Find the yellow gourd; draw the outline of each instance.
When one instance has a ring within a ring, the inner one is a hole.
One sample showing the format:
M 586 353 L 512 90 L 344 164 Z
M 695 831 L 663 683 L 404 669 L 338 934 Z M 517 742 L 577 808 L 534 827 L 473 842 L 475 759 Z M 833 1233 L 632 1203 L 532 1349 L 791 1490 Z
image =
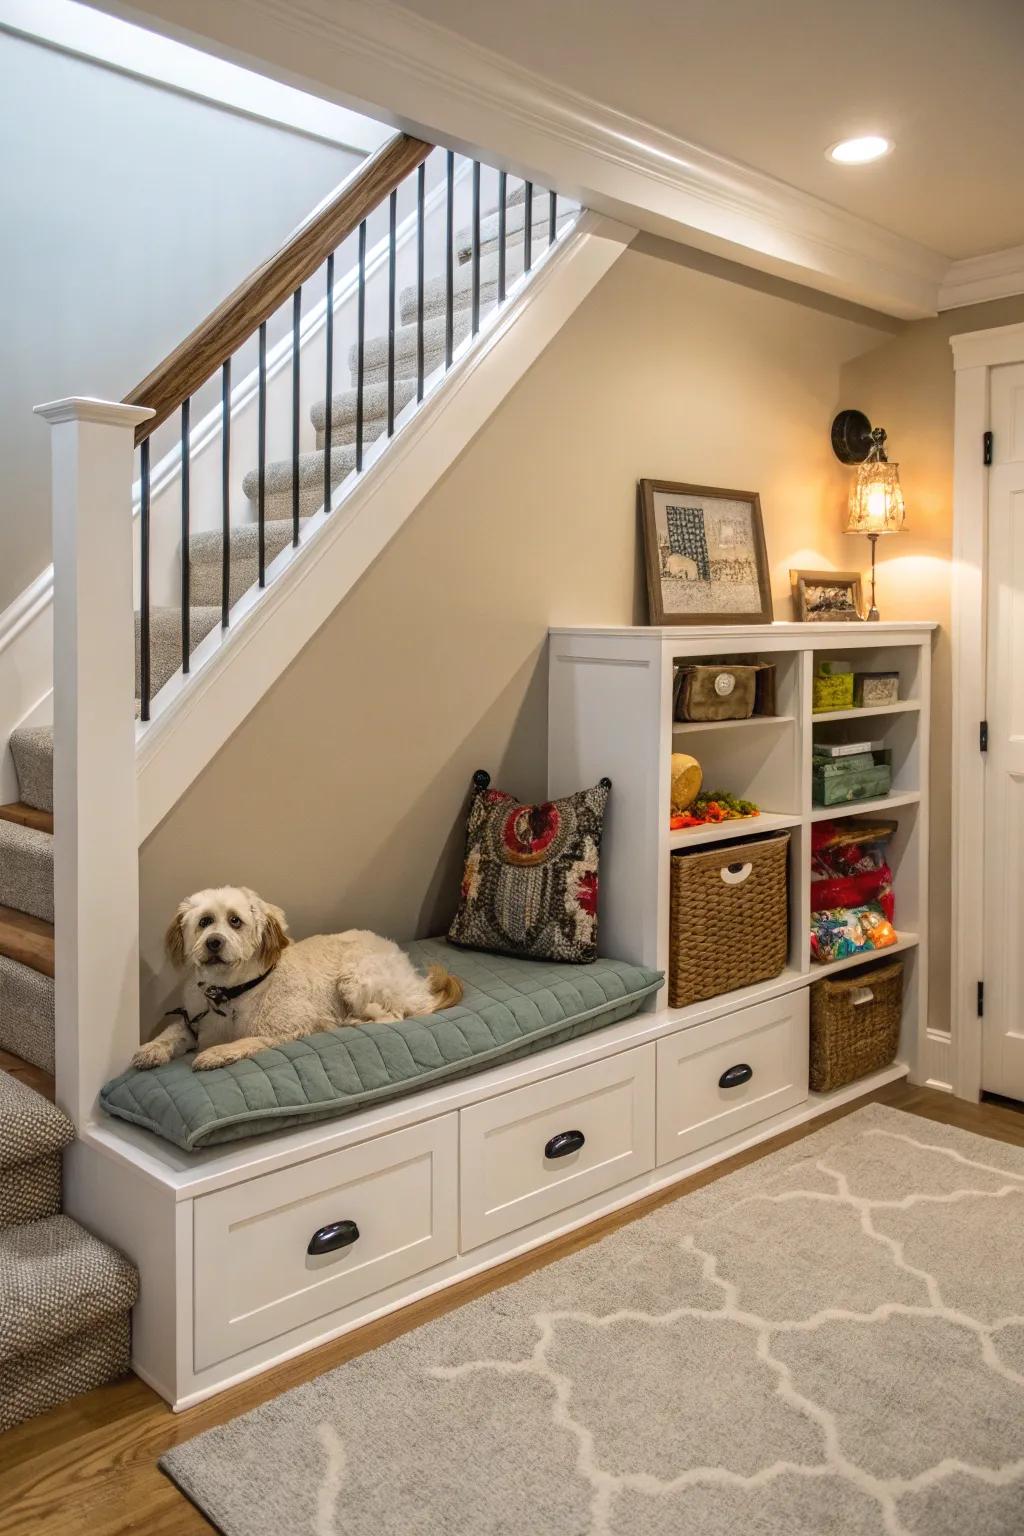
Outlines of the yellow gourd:
M 673 753 L 671 761 L 671 804 L 673 814 L 679 814 L 686 811 L 700 792 L 702 784 L 702 771 L 696 759 L 684 753 Z

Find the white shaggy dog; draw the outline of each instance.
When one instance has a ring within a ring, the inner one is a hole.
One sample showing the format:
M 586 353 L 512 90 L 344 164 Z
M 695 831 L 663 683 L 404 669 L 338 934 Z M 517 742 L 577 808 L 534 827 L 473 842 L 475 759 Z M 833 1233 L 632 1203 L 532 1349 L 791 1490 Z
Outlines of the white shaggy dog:
M 434 1013 L 458 1003 L 463 995 L 460 981 L 438 965 L 423 977 L 394 942 L 368 931 L 354 930 L 290 942 L 284 913 L 247 888 L 225 887 L 201 891 L 182 901 L 166 936 L 167 953 L 175 963 L 193 967 L 185 987 L 184 1007 L 174 1011 L 174 1020 L 132 1056 L 132 1067 L 153 1068 L 199 1046 L 192 1068 L 200 1070 L 223 1066 L 309 1034 L 344 1026 Z

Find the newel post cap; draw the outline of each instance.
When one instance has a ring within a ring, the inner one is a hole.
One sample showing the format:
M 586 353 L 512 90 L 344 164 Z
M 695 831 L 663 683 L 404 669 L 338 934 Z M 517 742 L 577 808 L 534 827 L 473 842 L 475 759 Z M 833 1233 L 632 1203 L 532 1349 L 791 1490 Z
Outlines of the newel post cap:
M 124 404 L 87 397 L 68 397 L 35 406 L 34 413 L 40 415 L 52 425 L 75 421 L 82 421 L 133 428 L 152 417 L 156 413 L 151 408 Z

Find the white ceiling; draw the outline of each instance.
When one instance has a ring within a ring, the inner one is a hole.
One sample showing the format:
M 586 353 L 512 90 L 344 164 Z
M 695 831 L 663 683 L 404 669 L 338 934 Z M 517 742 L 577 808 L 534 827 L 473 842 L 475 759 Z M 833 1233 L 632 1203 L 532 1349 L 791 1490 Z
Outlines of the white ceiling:
M 455 0 L 402 0 L 407 7 L 534 72 L 694 143 L 758 169 L 951 258 L 973 256 L 1024 243 L 1024 0 L 670 0 Z M 824 150 L 839 138 L 878 131 L 895 141 L 895 153 L 870 167 L 840 167 L 826 160 Z

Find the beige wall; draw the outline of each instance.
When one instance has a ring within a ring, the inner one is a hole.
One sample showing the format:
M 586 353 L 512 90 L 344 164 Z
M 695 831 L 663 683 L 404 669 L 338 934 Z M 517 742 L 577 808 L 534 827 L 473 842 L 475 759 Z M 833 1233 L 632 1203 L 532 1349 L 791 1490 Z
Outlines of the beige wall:
M 328 623 L 146 844 L 142 852 L 143 950 L 147 971 L 160 968 L 160 936 L 178 898 L 209 883 L 249 883 L 286 908 L 296 933 L 361 924 L 402 937 L 439 930 L 449 918 L 460 859 L 462 811 L 471 772 L 481 766 L 524 798 L 544 792 L 546 767 L 546 630 L 550 623 L 632 622 L 644 618 L 635 514 L 636 480 L 649 475 L 761 492 L 777 616 L 790 617 L 788 567 L 845 565 L 851 556 L 837 515 L 848 477 L 830 453 L 829 434 L 844 364 L 899 327 L 873 314 L 645 237 L 616 264 Z M 167 982 L 166 975 L 148 988 L 151 1007 Z
M 899 462 L 906 503 L 908 532 L 879 543 L 878 600 L 883 619 L 934 618 L 941 626 L 933 652 L 933 723 L 930 837 L 932 869 L 930 921 L 930 1022 L 937 1028 L 949 1028 L 951 745 L 950 563 L 952 534 L 953 372 L 950 336 L 1024 320 L 1023 296 L 946 312 L 935 319 L 910 323 L 896 336 L 846 364 L 842 371 L 842 405 L 858 407 L 889 432 L 889 458 Z M 857 562 L 867 563 L 865 539 Z

